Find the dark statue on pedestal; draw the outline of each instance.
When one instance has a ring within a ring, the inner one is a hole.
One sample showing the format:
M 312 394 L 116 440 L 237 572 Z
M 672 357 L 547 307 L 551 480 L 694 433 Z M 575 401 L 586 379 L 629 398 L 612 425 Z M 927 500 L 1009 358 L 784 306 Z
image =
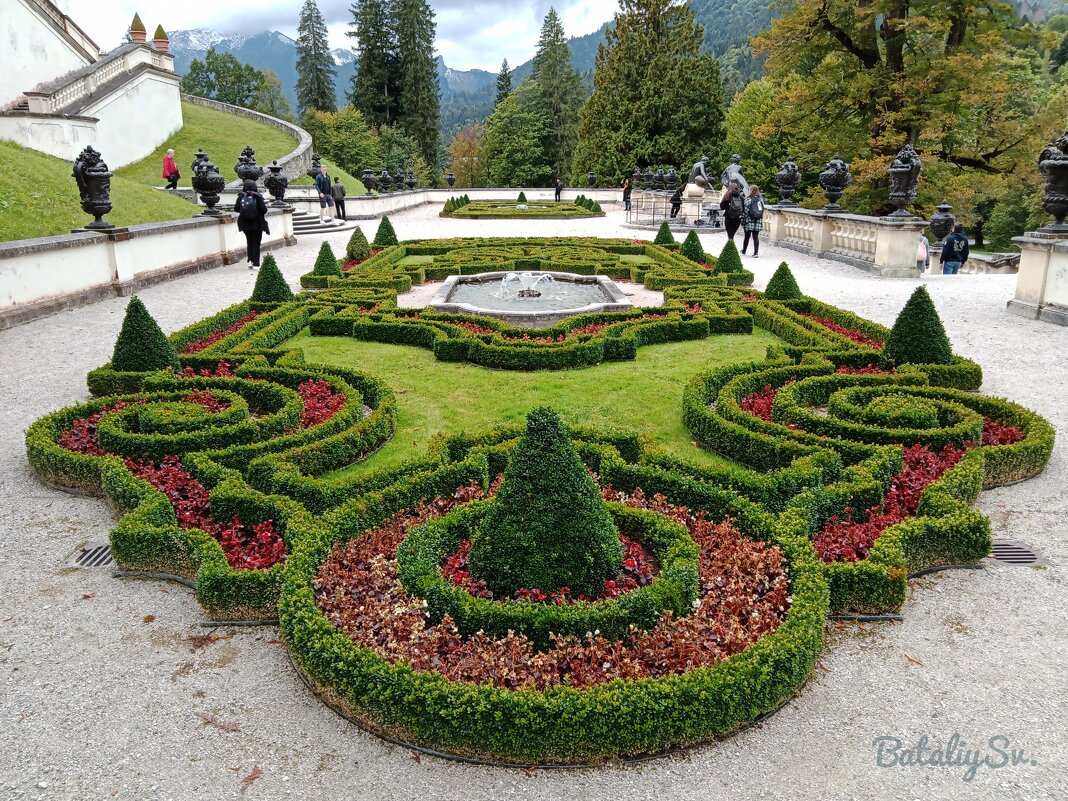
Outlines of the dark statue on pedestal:
M 773 179 L 777 186 L 780 196 L 779 206 L 791 206 L 796 205 L 792 199 L 800 184 L 801 178 L 801 172 L 792 156 L 788 156 L 786 161 L 776 174 Z
M 828 202 L 823 210 L 831 213 L 846 211 L 838 202 L 845 189 L 852 181 L 853 177 L 849 170 L 848 164 L 842 160 L 840 156 L 836 154 L 819 175 L 818 182 L 824 190 L 824 195 Z
M 377 180 L 371 169 L 364 169 L 360 175 L 360 179 L 366 190 L 369 193 L 373 191 L 377 184 Z
M 207 207 L 201 216 L 222 216 L 222 212 L 214 207 L 220 199 L 219 195 L 225 188 L 225 180 L 216 167 L 203 151 L 199 150 L 196 154 L 196 159 L 193 163 L 193 171 L 192 184 L 193 188 L 200 196 L 201 200 Z
M 271 205 L 273 206 L 280 207 L 285 205 L 284 200 L 285 193 L 288 187 L 288 177 L 282 174 L 282 168 L 275 159 L 268 168 L 268 173 L 263 182 L 265 187 L 270 193 L 274 199 Z
M 702 155 L 699 161 L 694 164 L 687 179 L 687 184 L 695 184 L 703 189 L 709 188 L 710 182 L 707 172 L 707 167 L 709 160 L 707 156 Z
M 305 173 L 314 180 L 320 173 L 321 169 L 321 159 L 319 153 L 313 153 L 311 166 Z
M 678 184 L 680 176 L 674 166 L 670 166 L 668 171 L 665 177 L 666 181 L 666 187 L 667 191 L 674 192 Z
M 393 183 L 393 179 L 387 169 L 384 168 L 378 179 L 382 194 L 383 193 L 389 193 L 391 184 Z
M 256 164 L 254 152 L 250 146 L 246 146 L 239 157 L 234 169 L 236 174 L 242 181 L 247 180 L 259 181 L 264 173 L 264 169 Z
M 74 161 L 72 174 L 76 181 L 79 190 L 81 206 L 84 212 L 94 216 L 95 220 L 84 227 L 91 230 L 103 230 L 114 228 L 114 224 L 104 221 L 102 217 L 112 210 L 112 204 L 110 200 L 110 180 L 112 174 L 101 158 L 101 154 L 90 146 L 87 146 Z
M 595 187 L 597 182 L 597 178 L 596 174 L 592 169 L 588 173 L 586 178 L 587 182 L 587 186 L 591 189 Z
M 648 166 L 643 177 L 643 184 L 642 188 L 646 190 L 651 190 L 653 187 L 654 177 L 654 173 L 651 166 Z
M 1039 155 L 1039 167 L 1046 181 L 1042 206 L 1044 210 L 1055 218 L 1055 222 L 1044 227 L 1040 230 L 1064 233 L 1068 233 L 1068 225 L 1064 221 L 1068 213 L 1068 130 L 1055 143 L 1047 145 Z
M 729 186 L 732 182 L 736 182 L 741 188 L 744 195 L 748 193 L 748 183 L 744 176 L 744 169 L 740 164 L 741 158 L 739 154 L 734 154 L 729 165 L 724 170 L 721 177 L 723 187 Z
M 446 182 L 451 189 L 455 184 L 456 180 L 454 173 L 450 171 L 446 177 Z
M 405 183 L 407 187 L 410 191 L 414 189 L 417 183 L 417 181 L 412 170 L 410 168 L 407 172 L 407 175 Z
M 904 208 L 914 202 L 916 198 L 919 176 L 922 169 L 922 163 L 912 145 L 906 144 L 898 153 L 889 169 L 890 185 L 889 197 L 891 202 L 898 209 L 889 216 L 897 218 L 908 218 L 912 216 Z
M 665 190 L 666 178 L 663 168 L 659 168 L 654 175 L 653 182 L 653 188 L 658 191 Z
M 936 211 L 932 216 L 930 220 L 930 227 L 937 240 L 936 244 L 941 244 L 952 230 L 955 221 L 955 217 L 952 213 L 952 207 L 945 199 L 936 207 Z

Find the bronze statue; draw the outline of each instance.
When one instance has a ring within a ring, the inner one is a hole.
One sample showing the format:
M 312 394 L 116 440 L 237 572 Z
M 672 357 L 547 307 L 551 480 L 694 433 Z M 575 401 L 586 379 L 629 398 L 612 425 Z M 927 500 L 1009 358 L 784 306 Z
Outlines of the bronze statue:
M 707 156 L 702 155 L 699 161 L 694 164 L 687 180 L 687 184 L 695 184 L 703 189 L 708 187 L 710 183 L 707 173 L 707 165 L 709 161 Z
M 734 154 L 731 159 L 731 163 L 725 168 L 722 174 L 722 186 L 726 187 L 732 182 L 737 182 L 742 189 L 743 194 L 747 194 L 749 185 L 744 176 L 744 169 L 740 164 L 741 158 L 739 154 Z
M 100 153 L 88 145 L 78 156 L 73 164 L 72 174 L 78 186 L 82 210 L 94 216 L 94 221 L 84 226 L 88 229 L 100 230 L 114 228 L 113 224 L 102 220 L 103 216 L 112 210 L 110 195 L 110 179 L 112 175 L 107 166 L 102 160 Z
M 889 196 L 891 203 L 898 209 L 889 216 L 896 217 L 911 217 L 904 208 L 916 200 L 919 176 L 922 169 L 922 164 L 915 150 L 910 144 L 906 144 L 899 152 L 895 158 L 889 170 L 889 174 L 891 186 Z

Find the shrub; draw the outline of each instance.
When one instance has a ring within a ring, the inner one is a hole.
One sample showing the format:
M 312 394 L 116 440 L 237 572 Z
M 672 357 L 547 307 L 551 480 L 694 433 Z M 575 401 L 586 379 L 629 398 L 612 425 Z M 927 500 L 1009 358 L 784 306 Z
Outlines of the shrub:
M 937 311 L 925 287 L 921 285 L 915 290 L 896 320 L 885 346 L 883 353 L 890 362 L 897 365 L 909 363 L 922 364 L 951 364 L 953 359 L 951 346 Z
M 524 192 L 521 191 L 518 196 L 517 198 L 517 202 L 520 203 L 526 203 L 527 199 Z
M 348 259 L 356 261 L 362 261 L 371 255 L 372 250 L 361 228 L 358 225 L 353 231 L 348 241 L 346 248 L 346 255 Z
M 328 242 L 324 241 L 321 245 L 312 273 L 313 275 L 324 276 L 331 276 L 342 277 L 342 272 L 335 256 Z
M 384 216 L 381 221 L 377 230 L 373 243 L 374 247 L 381 248 L 398 245 L 399 243 L 396 234 L 388 217 Z
M 704 263 L 706 260 L 706 256 L 696 232 L 691 230 L 684 241 L 680 250 L 680 255 L 696 263 Z
M 744 268 L 739 254 L 735 245 L 732 241 L 728 240 L 716 262 L 716 271 L 722 273 L 733 273 L 742 272 Z
M 452 213 L 455 209 L 454 199 L 450 198 L 445 202 L 442 213 L 447 214 Z
M 765 297 L 778 301 L 800 299 L 803 295 L 785 260 L 779 266 L 770 280 L 765 290 Z M 719 264 L 723 263 L 721 258 Z
M 129 302 L 121 329 L 116 341 L 111 362 L 112 369 L 124 372 L 148 372 L 171 367 L 178 369 L 180 365 L 175 348 L 139 299 L 135 295 Z
M 567 586 L 574 595 L 599 596 L 606 581 L 618 573 L 622 560 L 622 547 L 613 522 L 594 481 L 586 471 L 567 430 L 553 409 L 542 407 L 529 412 L 526 430 L 516 445 L 491 510 L 473 538 L 470 560 L 471 577 L 483 579 L 495 594 L 510 596 L 523 587 L 551 593 Z
M 285 302 L 293 300 L 294 296 L 288 284 L 281 273 L 272 254 L 267 254 L 258 273 L 251 299 L 255 302 L 266 303 L 274 303 Z
M 654 240 L 654 245 L 668 245 L 675 244 L 676 241 L 670 229 L 669 223 L 665 220 L 661 224 L 657 234 Z
M 591 212 L 592 211 L 595 213 L 601 213 L 603 212 L 602 208 L 598 202 L 594 201 L 592 204 Z

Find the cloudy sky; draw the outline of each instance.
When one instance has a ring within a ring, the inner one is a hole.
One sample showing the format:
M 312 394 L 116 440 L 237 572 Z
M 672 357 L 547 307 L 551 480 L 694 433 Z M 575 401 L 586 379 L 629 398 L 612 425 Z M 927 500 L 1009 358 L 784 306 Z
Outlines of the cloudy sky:
M 438 51 L 448 66 L 459 69 L 480 68 L 495 72 L 505 57 L 513 65 L 522 63 L 533 56 L 541 23 L 550 6 L 555 6 L 563 21 L 567 36 L 581 36 L 598 29 L 619 7 L 615 0 L 429 0 L 436 14 Z M 139 13 L 150 34 L 159 23 L 167 30 L 206 28 L 227 32 L 257 33 L 266 30 L 277 30 L 294 37 L 302 0 L 262 0 L 256 3 L 176 3 L 170 0 L 55 0 L 103 49 L 109 49 L 118 43 L 134 13 Z M 349 47 L 351 43 L 347 36 L 351 0 L 318 0 L 318 5 L 329 26 L 332 47 Z

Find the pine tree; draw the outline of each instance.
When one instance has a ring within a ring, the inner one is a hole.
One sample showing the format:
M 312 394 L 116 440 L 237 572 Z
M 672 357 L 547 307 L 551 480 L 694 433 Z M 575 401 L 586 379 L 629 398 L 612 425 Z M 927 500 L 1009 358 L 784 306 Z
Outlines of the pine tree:
M 503 59 L 501 68 L 497 76 L 496 83 L 497 92 L 494 104 L 494 110 L 499 103 L 511 93 L 514 71 L 509 66 L 508 59 Z
M 334 84 L 335 69 L 332 55 L 329 50 L 327 25 L 314 0 L 305 0 L 300 13 L 298 28 L 296 72 L 297 76 L 296 90 L 298 113 L 302 115 L 309 110 L 334 111 L 336 107 Z
M 114 347 L 110 366 L 116 371 L 129 372 L 142 372 L 158 370 L 170 367 L 178 369 L 180 365 L 175 347 L 169 340 L 138 297 L 133 296 L 128 304 L 122 326 Z
M 779 301 L 797 299 L 801 298 L 802 294 L 796 280 L 785 261 L 780 264 L 767 285 L 764 294 L 766 298 Z
M 695 231 L 691 230 L 685 239 L 680 249 L 680 255 L 696 263 L 704 263 L 706 259 L 705 253 L 698 237 Z
M 373 127 L 388 125 L 395 121 L 398 103 L 397 67 L 396 63 L 397 37 L 393 18 L 389 11 L 389 0 L 357 0 L 350 9 L 353 17 L 349 24 L 352 29 L 346 33 L 356 41 L 353 49 L 357 57 L 357 68 L 353 75 L 349 97 L 351 104 L 361 112 L 369 125 Z
M 532 82 L 534 89 L 534 103 L 546 122 L 547 131 L 542 145 L 554 176 L 565 176 L 570 166 L 577 136 L 579 110 L 582 105 L 584 92 L 581 79 L 573 69 L 570 52 L 560 19 L 555 9 L 551 8 L 544 20 L 536 53 L 533 60 Z
M 341 277 L 343 274 L 336 258 L 328 242 L 324 241 L 321 245 L 320 250 L 312 271 L 313 275 L 326 276 L 332 276 Z
M 290 301 L 294 296 L 278 267 L 272 254 L 267 254 L 258 273 L 251 299 L 255 302 L 266 303 L 274 303 Z
M 384 216 L 381 220 L 374 239 L 373 244 L 375 248 L 382 248 L 399 244 L 398 239 L 388 216 Z
M 434 55 L 435 26 L 434 13 L 425 0 L 397 0 L 397 56 L 400 97 L 399 102 L 399 122 L 404 131 L 414 139 L 425 162 L 432 167 L 438 164 L 440 136 L 439 131 L 440 106 L 439 101 L 437 67 Z
M 895 365 L 910 363 L 917 364 L 951 364 L 953 360 L 952 349 L 942 322 L 925 286 L 920 285 L 913 293 L 896 320 L 883 350 L 884 357 Z
M 668 245 L 675 244 L 676 241 L 672 233 L 668 222 L 665 219 L 661 224 L 657 234 L 654 240 L 654 245 Z

